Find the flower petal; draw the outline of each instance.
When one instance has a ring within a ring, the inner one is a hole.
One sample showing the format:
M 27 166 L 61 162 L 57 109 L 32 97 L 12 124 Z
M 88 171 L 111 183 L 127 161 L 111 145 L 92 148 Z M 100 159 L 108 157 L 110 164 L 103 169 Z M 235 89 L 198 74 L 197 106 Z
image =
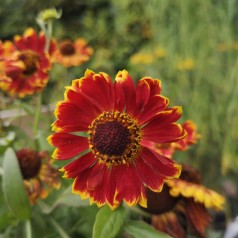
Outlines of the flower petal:
M 93 119 L 87 116 L 87 113 L 84 112 L 85 108 L 84 110 L 80 108 L 76 105 L 69 102 L 63 102 L 65 101 L 58 103 L 54 113 L 55 113 L 56 118 L 57 118 L 66 124 L 71 125 L 80 126 L 86 129 L 86 131 L 91 122 L 92 120 Z
M 140 177 L 138 172 L 137 169 L 133 163 L 130 163 L 130 164 L 118 166 L 118 168 L 120 176 L 120 181 L 118 181 L 116 189 L 116 195 L 115 199 L 116 203 L 121 203 L 122 199 L 130 206 L 134 206 L 135 205 L 141 200 L 145 200 L 145 190 L 143 182 Z
M 141 157 L 146 164 L 151 167 L 152 171 L 153 170 L 159 175 L 164 178 L 175 178 L 179 177 L 181 170 L 181 165 L 177 164 L 174 160 L 167 158 L 145 147 L 142 147 L 141 153 Z
M 80 83 L 73 82 L 73 86 L 79 85 L 78 86 L 82 94 L 88 98 L 86 99 L 90 100 L 90 102 L 94 104 L 103 111 L 111 111 L 114 107 L 114 101 L 112 100 L 114 96 L 114 92 L 112 82 L 108 75 L 101 73 L 103 74 L 93 74 L 92 71 L 86 71 L 85 76 L 80 79 Z
M 166 184 L 171 188 L 169 193 L 173 196 L 177 196 L 181 195 L 188 198 L 193 198 L 196 202 L 204 204 L 206 208 L 212 208 L 212 207 L 218 210 L 222 210 L 224 205 L 225 201 L 224 197 L 213 191 L 201 185 L 192 183 L 179 179 L 172 179 L 174 180 L 170 180 L 166 181 Z
M 138 118 L 140 125 L 142 125 L 146 123 L 154 117 L 160 112 L 161 112 L 165 110 L 169 104 L 169 99 L 163 96 L 159 95 L 154 95 L 156 96 L 151 97 L 146 105 L 142 108 L 136 112 L 135 117 Z
M 126 108 L 126 110 L 129 114 L 133 115 L 135 108 L 136 102 L 136 98 L 135 85 L 133 80 L 129 74 L 126 70 L 122 70 L 124 71 L 119 71 L 115 79 L 116 80 L 115 87 L 116 96 L 117 100 L 116 105 L 116 109 L 122 109 L 121 107 L 123 104 L 123 109 Z
M 56 133 L 48 137 L 48 140 L 50 144 L 56 147 L 57 147 L 54 152 L 52 156 L 52 157 L 60 160 L 64 160 L 69 159 L 75 156 L 84 151 L 88 148 L 88 142 L 87 138 L 78 136 L 72 134 L 64 133 Z
M 76 159 L 65 166 L 61 169 L 60 170 L 60 171 L 65 172 L 63 177 L 68 178 L 75 178 L 81 175 L 81 173 L 88 169 L 89 168 L 94 164 L 96 163 L 96 159 L 94 157 L 91 153 L 88 153 L 82 156 L 77 159 Z

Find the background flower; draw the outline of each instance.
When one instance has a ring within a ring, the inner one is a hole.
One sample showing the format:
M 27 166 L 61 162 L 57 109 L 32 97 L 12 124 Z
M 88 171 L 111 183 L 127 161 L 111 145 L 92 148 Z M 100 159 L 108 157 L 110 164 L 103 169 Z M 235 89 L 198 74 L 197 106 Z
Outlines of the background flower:
M 31 204 L 35 204 L 38 199 L 43 199 L 47 197 L 52 188 L 60 189 L 60 179 L 58 169 L 54 168 L 52 165 L 53 160 L 52 159 L 47 152 L 44 151 L 38 152 L 34 150 L 26 148 L 23 148 L 16 153 L 23 178 L 25 187 Z
M 4 86 L 1 88 L 12 96 L 17 96 L 21 98 L 41 91 L 46 85 L 49 77 L 48 72 L 51 67 L 50 54 L 52 54 L 54 50 L 54 45 L 52 40 L 49 52 L 45 52 L 46 39 L 43 33 L 37 35 L 37 32 L 31 28 L 26 30 L 22 36 L 18 35 L 14 37 L 14 45 L 8 42 L 4 43 L 5 49 L 3 53 L 4 63 L 4 67 L 5 75 L 11 79 L 11 81 L 5 81 Z M 12 51 L 12 54 L 8 53 Z
M 78 66 L 84 63 L 90 59 L 93 53 L 93 48 L 89 47 L 85 39 L 81 38 L 77 38 L 75 41 L 67 40 L 62 41 L 58 43 L 58 46 L 56 52 L 55 50 L 54 58 L 56 63 L 59 63 L 66 67 L 77 66 Z

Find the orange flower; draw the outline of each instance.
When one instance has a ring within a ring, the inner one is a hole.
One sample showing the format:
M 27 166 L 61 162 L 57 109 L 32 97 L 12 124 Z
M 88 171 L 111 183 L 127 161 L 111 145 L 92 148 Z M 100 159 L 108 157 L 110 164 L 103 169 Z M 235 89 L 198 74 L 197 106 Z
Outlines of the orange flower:
M 35 204 L 38 198 L 43 199 L 47 197 L 50 190 L 53 188 L 59 189 L 60 185 L 59 174 L 58 169 L 54 168 L 52 165 L 53 160 L 50 157 L 47 152 L 41 151 L 43 152 L 38 152 L 33 150 L 24 148 L 20 150 L 16 153 L 23 178 L 25 187 L 27 191 L 29 199 L 32 204 Z
M 78 38 L 73 42 L 69 40 L 67 40 L 60 42 L 56 51 L 54 55 L 55 62 L 61 64 L 66 67 L 77 66 L 78 66 L 88 61 L 93 53 L 93 49 L 91 47 L 87 46 L 87 42 L 82 38 Z
M 54 44 L 51 40 L 49 53 L 45 53 L 45 48 L 46 38 L 42 32 L 39 36 L 31 27 L 24 32 L 23 36 L 15 36 L 14 41 L 14 45 L 9 42 L 4 42 L 4 49 L 1 56 L 4 61 L 4 66 L 2 67 L 6 76 L 12 80 L 3 82 L 2 89 L 8 93 L 12 96 L 17 96 L 21 98 L 41 91 L 46 85 L 48 81 L 48 72 L 51 67 L 50 56 L 53 52 L 54 48 Z
M 63 167 L 64 177 L 74 179 L 73 192 L 81 195 L 83 199 L 90 198 L 90 202 L 101 206 L 107 203 L 113 209 L 117 207 L 124 201 L 131 206 L 138 203 L 142 206 L 146 206 L 145 188 L 149 187 L 152 191 L 161 191 L 165 179 L 178 177 L 180 173 L 180 165 L 169 159 L 144 146 L 148 140 L 159 143 L 166 143 L 179 140 L 185 136 L 185 130 L 176 122 L 180 117 L 182 112 L 181 107 L 168 107 L 170 101 L 161 95 L 161 81 L 148 77 L 141 78 L 136 86 L 132 78 L 126 70 L 119 71 L 114 81 L 105 73 L 95 73 L 87 69 L 83 78 L 74 80 L 65 93 L 64 101 L 58 103 L 55 112 L 57 119 L 53 124 L 53 129 L 56 133 L 47 138 L 51 144 L 56 147 L 52 156 L 60 160 L 67 160 L 77 156 L 75 160 Z

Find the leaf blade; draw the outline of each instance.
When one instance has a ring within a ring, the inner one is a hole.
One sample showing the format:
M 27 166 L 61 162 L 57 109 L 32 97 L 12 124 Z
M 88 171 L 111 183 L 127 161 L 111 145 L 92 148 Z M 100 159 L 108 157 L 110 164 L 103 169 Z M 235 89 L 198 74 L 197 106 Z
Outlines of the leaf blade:
M 93 238 L 103 238 L 107 237 L 108 238 L 112 238 L 116 236 L 119 232 L 124 222 L 124 219 L 126 215 L 126 211 L 124 207 L 120 207 L 115 210 L 112 211 L 108 206 L 105 206 L 101 208 L 97 214 L 93 229 Z
M 8 148 L 5 152 L 3 160 L 3 191 L 5 199 L 9 207 L 12 212 L 18 219 L 23 220 L 28 220 L 31 215 L 31 206 L 28 199 L 26 191 L 24 186 L 22 177 L 17 158 L 12 148 Z
M 133 236 L 135 238 L 143 238 L 147 237 L 154 238 L 171 238 L 169 235 L 162 233 L 154 229 L 153 227 L 146 223 L 141 221 L 129 221 L 125 226 L 125 231 L 129 234 Z

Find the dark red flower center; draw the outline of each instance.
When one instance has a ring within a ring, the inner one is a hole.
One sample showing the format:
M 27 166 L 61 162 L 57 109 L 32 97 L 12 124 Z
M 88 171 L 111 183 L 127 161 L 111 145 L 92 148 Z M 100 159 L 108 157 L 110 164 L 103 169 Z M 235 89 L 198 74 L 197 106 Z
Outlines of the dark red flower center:
M 25 179 L 29 179 L 34 177 L 38 174 L 41 167 L 41 158 L 36 151 L 35 151 L 28 149 L 22 149 L 16 153 L 19 163 L 19 164 L 23 178 Z
M 27 76 L 29 76 L 33 74 L 37 71 L 38 67 L 39 60 L 40 60 L 39 56 L 32 51 L 28 50 L 27 51 L 23 51 L 19 56 L 19 60 L 23 61 L 25 67 L 23 71 L 23 74 Z
M 88 130 L 89 138 L 89 147 L 96 158 L 110 165 L 126 164 L 132 160 L 137 154 L 139 148 L 139 144 L 141 139 L 140 134 L 140 129 L 136 121 L 129 116 L 125 113 L 115 112 L 104 112 L 95 119 L 89 127 L 89 132 Z
M 70 41 L 65 41 L 60 45 L 59 49 L 62 55 L 67 56 L 73 55 L 75 52 L 75 48 L 72 42 Z

